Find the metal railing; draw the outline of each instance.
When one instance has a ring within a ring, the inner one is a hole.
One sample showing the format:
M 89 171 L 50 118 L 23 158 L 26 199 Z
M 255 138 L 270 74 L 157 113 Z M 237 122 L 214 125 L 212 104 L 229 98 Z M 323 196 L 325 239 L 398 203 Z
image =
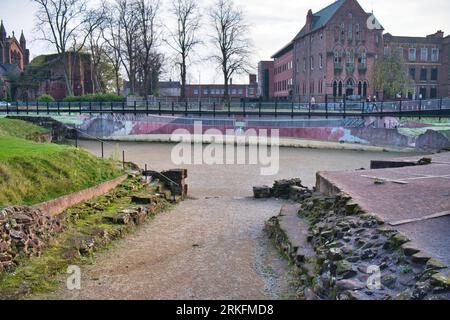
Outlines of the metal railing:
M 333 101 L 325 96 L 325 102 L 313 103 L 279 101 L 246 100 L 223 103 L 188 102 L 146 101 L 129 103 L 125 102 L 16 102 L 0 104 L 0 115 L 18 114 L 43 115 L 75 115 L 79 114 L 92 115 L 115 114 L 148 115 L 159 115 L 210 116 L 214 118 L 218 116 L 225 117 L 237 116 L 278 117 L 323 117 L 374 116 L 419 117 L 450 117 L 450 98 L 445 98 L 422 100 L 407 100 L 371 102 L 361 101 L 348 101 L 344 99 L 338 102 Z

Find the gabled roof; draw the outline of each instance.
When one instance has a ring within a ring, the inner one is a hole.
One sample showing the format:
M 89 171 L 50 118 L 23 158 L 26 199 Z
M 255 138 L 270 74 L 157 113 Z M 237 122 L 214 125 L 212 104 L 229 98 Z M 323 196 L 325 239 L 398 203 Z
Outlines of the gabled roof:
M 312 23 L 310 32 L 314 32 L 323 27 L 328 23 L 335 14 L 342 6 L 347 0 L 338 0 L 321 10 L 314 14 L 313 15 Z M 295 40 L 302 37 L 307 34 L 304 27 L 297 35 L 294 39 Z
M 292 41 L 289 43 L 284 47 L 276 53 L 271 57 L 272 59 L 276 59 L 282 56 L 292 50 L 293 50 L 293 41 Z

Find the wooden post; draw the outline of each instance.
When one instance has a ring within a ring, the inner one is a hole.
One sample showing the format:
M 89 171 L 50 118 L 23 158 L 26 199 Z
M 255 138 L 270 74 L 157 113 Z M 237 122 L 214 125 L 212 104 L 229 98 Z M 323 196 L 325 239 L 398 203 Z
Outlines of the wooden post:
M 105 142 L 101 141 L 101 156 L 103 160 L 104 158 L 104 143 Z

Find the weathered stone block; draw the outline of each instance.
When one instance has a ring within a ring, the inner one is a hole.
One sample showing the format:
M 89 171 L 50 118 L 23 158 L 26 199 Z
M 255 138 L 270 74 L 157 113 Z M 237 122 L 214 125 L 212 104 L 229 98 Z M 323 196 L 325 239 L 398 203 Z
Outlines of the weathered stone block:
M 259 199 L 266 198 L 270 198 L 271 196 L 271 191 L 270 187 L 266 186 L 254 186 L 253 189 L 254 198 Z

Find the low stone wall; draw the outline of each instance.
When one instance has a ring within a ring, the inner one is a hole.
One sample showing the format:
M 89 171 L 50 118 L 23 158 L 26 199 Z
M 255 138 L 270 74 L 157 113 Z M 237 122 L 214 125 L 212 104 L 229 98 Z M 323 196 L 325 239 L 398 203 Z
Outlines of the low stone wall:
M 40 210 L 49 214 L 55 216 L 63 212 L 68 208 L 77 204 L 81 202 L 86 201 L 99 196 L 103 194 L 116 187 L 128 177 L 125 175 L 112 180 L 106 182 L 94 187 L 77 192 L 64 196 L 39 204 L 32 206 L 32 210 Z
M 301 299 L 364 300 L 399 300 L 450 299 L 450 281 L 439 271 L 447 267 L 440 262 L 432 259 L 425 253 L 415 248 L 404 235 L 387 226 L 377 217 L 364 211 L 348 196 L 342 193 L 331 196 L 316 193 L 301 201 L 297 212 L 281 211 L 279 216 L 271 218 L 266 225 L 266 230 L 279 248 L 296 266 L 299 281 L 298 294 Z

